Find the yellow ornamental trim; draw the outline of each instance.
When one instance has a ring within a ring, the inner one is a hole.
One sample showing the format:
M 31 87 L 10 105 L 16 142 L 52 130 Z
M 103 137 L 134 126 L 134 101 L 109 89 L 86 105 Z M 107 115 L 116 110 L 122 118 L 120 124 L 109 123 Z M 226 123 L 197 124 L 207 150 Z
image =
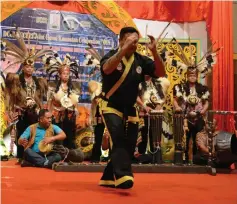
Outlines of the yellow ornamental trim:
M 124 27 L 130 26 L 131 27 L 137 28 L 131 16 L 122 8 L 115 2 L 113 1 L 102 1 L 104 2 L 98 1 L 84 1 L 82 2 L 78 1 L 79 3 L 93 15 L 98 19 L 111 30 L 116 34 L 119 34 L 120 30 Z
M 5 1 L 1 2 L 1 22 L 16 12 L 25 7 L 29 4 L 33 2 L 34 1 Z

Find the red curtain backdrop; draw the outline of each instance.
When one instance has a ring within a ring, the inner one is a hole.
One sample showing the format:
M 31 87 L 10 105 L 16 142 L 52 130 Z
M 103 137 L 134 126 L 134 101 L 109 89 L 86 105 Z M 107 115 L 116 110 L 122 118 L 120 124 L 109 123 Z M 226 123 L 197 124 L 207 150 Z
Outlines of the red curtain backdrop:
M 182 23 L 183 22 L 187 22 L 206 21 L 208 32 L 212 42 L 216 42 L 214 49 L 218 47 L 223 47 L 223 49 L 219 52 L 217 64 L 215 66 L 213 72 L 213 100 L 212 102 L 214 110 L 223 110 L 230 111 L 234 109 L 234 84 L 233 61 L 233 9 L 232 11 L 233 2 L 229 1 L 162 1 L 122 1 L 116 0 L 117 4 L 126 10 L 131 16 L 133 18 L 162 21 L 170 21 Z M 69 1 L 62 5 L 54 6 L 56 5 L 48 2 L 37 2 L 37 1 L 27 6 L 33 8 L 41 8 L 59 10 L 70 11 L 84 13 L 88 13 L 86 9 L 83 8 L 79 2 Z M 227 120 L 220 120 L 219 128 L 231 131 L 231 126 Z
M 212 2 L 211 8 L 207 19 L 208 31 L 211 38 L 212 42 L 217 42 L 215 47 L 224 47 L 218 56 L 217 64 L 214 68 L 213 77 L 213 110 L 234 110 L 234 79 L 233 50 L 233 2 L 221 2 Z M 232 117 L 218 117 L 219 121 L 218 121 L 220 129 L 227 129 L 228 131 L 232 131 L 232 125 L 229 120 L 234 118 Z
M 174 20 L 174 22 L 192 22 L 205 20 L 204 17 L 203 13 L 207 12 L 206 11 L 206 8 L 209 4 L 209 2 L 187 1 L 141 1 L 122 1 L 116 0 L 117 4 L 126 9 L 128 12 L 133 18 L 144 19 L 163 21 L 169 21 Z

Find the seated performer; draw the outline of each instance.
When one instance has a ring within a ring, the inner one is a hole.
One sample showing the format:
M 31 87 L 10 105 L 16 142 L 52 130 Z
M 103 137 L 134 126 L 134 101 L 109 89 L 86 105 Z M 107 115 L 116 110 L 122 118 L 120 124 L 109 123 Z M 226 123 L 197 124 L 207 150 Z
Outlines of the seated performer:
M 112 140 L 112 144 L 111 159 L 108 163 L 105 169 L 102 177 L 100 181 L 101 186 L 121 188 L 131 188 L 134 182 L 131 166 L 131 160 L 134 154 L 138 133 L 138 124 L 139 120 L 135 105 L 138 94 L 138 87 L 141 82 L 144 81 L 144 76 L 147 75 L 154 77 L 165 76 L 164 65 L 156 49 L 156 42 L 153 36 L 149 36 L 151 42 L 147 45 L 154 57 L 154 61 L 146 57 L 141 55 L 136 52 L 139 36 L 138 31 L 132 27 L 125 27 L 120 30 L 119 49 L 112 50 L 101 59 L 102 85 L 102 92 L 103 98 L 101 110 L 104 121 Z
M 196 139 L 197 153 L 198 154 L 194 155 L 194 163 L 197 164 L 201 164 L 206 165 L 207 163 L 209 153 L 208 146 L 208 138 L 207 127 L 207 123 L 202 130 L 196 134 Z M 216 120 L 214 120 L 213 124 L 214 134 L 213 136 L 215 137 L 218 133 L 217 129 Z M 213 151 L 214 153 L 214 149 L 213 147 Z M 214 140 L 216 139 L 214 138 L 213 138 Z
M 6 102 L 5 102 L 7 111 L 10 119 L 14 115 L 18 114 L 18 121 L 16 125 L 16 131 L 14 126 L 12 129 L 11 135 L 16 134 L 16 138 L 17 140 L 20 136 L 28 126 L 36 122 L 38 118 L 37 113 L 39 109 L 43 107 L 43 101 L 46 97 L 47 87 L 47 81 L 42 78 L 40 78 L 33 76 L 34 72 L 34 66 L 35 62 L 42 56 L 47 53 L 51 53 L 51 50 L 36 50 L 35 47 L 30 46 L 30 44 L 28 48 L 26 45 L 22 34 L 17 27 L 16 31 L 10 31 L 11 35 L 18 41 L 19 47 L 5 39 L 1 40 L 6 43 L 6 50 L 2 50 L 2 53 L 5 54 L 6 60 L 8 55 L 14 57 L 14 61 L 9 63 L 8 67 L 3 68 L 5 72 L 8 68 L 17 63 L 21 63 L 20 71 L 22 72 L 19 75 L 14 73 L 8 73 L 6 77 Z M 17 145 L 17 158 L 21 161 L 23 156 L 24 150 L 22 146 Z
M 214 132 L 212 136 L 213 136 L 213 144 L 209 144 L 209 145 L 213 145 L 212 148 L 212 153 L 214 157 L 213 161 L 213 165 L 218 168 L 229 168 L 232 163 L 236 163 L 237 161 L 237 140 L 236 135 L 228 132 L 222 131 L 218 131 L 217 128 L 217 122 L 214 118 L 213 122 L 213 126 Z M 197 133 L 196 138 L 197 150 L 197 154 L 195 155 L 193 160 L 194 164 L 203 165 L 207 165 L 208 163 L 209 151 L 208 147 L 208 143 L 210 143 L 208 135 L 208 125 L 206 125 L 203 130 Z
M 139 87 L 139 95 L 141 98 L 145 107 L 145 111 L 149 111 L 154 110 L 159 112 L 163 112 L 163 106 L 165 102 L 165 97 L 170 84 L 169 80 L 165 78 L 159 78 L 157 79 L 147 76 L 146 81 L 141 83 Z M 153 144 L 152 131 L 149 131 L 149 138 L 150 144 L 147 144 L 148 140 L 147 136 L 148 134 L 148 116 L 144 111 L 140 111 L 140 116 L 143 117 L 144 121 L 144 126 L 141 131 L 142 138 L 142 142 L 139 143 L 138 150 L 140 154 L 144 154 L 146 151 L 147 145 L 149 145 L 149 149 L 153 152 Z M 150 129 L 154 128 L 153 127 L 152 128 L 150 123 Z
M 44 145 L 52 144 L 57 141 L 60 140 L 64 140 L 66 137 L 65 133 L 57 126 L 51 124 L 52 116 L 52 114 L 46 109 L 42 109 L 39 113 L 39 122 L 32 125 L 27 128 L 21 136 L 18 141 L 18 144 L 23 146 L 24 148 L 24 159 L 21 165 L 23 167 L 27 166 L 31 166 L 51 168 L 54 162 L 58 162 L 62 159 L 61 158 L 60 154 L 52 152 L 46 155 L 41 152 L 40 153 L 39 146 L 42 141 Z
M 50 80 L 51 75 L 56 72 L 59 76 L 59 80 L 56 80 L 56 84 L 52 83 L 49 83 L 49 89 L 47 98 L 48 102 L 48 106 L 49 110 L 53 113 L 54 119 L 53 123 L 59 126 L 65 133 L 67 137 L 63 142 L 64 146 L 70 149 L 74 149 L 75 147 L 76 122 L 76 117 L 79 99 L 79 88 L 75 87 L 80 84 L 76 82 L 73 83 L 70 76 L 70 73 L 74 74 L 77 79 L 78 75 L 77 70 L 79 66 L 77 61 L 71 61 L 71 57 L 67 54 L 64 59 L 64 61 L 61 61 L 58 54 L 54 52 L 54 55 L 46 56 L 42 59 L 45 64 L 46 72 L 47 72 Z

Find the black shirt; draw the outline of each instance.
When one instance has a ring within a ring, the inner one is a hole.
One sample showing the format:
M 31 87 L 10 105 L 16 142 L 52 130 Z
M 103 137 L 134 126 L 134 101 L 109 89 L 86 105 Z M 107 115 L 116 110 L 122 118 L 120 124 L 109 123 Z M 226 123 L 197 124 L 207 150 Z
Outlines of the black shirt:
M 144 81 L 144 75 L 148 75 L 152 77 L 156 77 L 155 74 L 155 66 L 154 61 L 149 58 L 145 56 L 143 56 L 137 53 L 134 53 L 134 60 L 129 72 L 126 77 L 122 84 L 120 86 L 113 94 L 109 99 L 109 103 L 110 102 L 121 107 L 125 107 L 132 106 L 136 103 L 136 101 L 138 94 L 138 87 L 140 82 Z M 118 48 L 117 50 L 112 50 L 105 55 L 101 60 L 100 65 L 101 63 L 102 83 L 102 91 L 106 94 L 108 93 L 115 83 L 119 80 L 122 75 L 124 70 L 125 70 L 125 66 L 122 61 L 120 63 L 117 68 L 111 74 L 107 75 L 103 72 L 103 66 L 107 60 L 111 57 L 117 52 L 118 52 Z

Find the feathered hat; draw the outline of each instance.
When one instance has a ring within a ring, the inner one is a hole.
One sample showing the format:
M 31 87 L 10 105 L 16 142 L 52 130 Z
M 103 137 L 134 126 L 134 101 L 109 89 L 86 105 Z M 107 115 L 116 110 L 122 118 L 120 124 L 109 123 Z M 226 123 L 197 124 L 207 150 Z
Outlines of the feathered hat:
M 53 54 L 43 56 L 42 60 L 44 64 L 44 68 L 45 68 L 49 78 L 55 73 L 59 74 L 63 72 L 61 71 L 66 71 L 71 72 L 77 79 L 78 77 L 78 70 L 80 66 L 78 60 L 73 61 L 71 58 L 72 57 L 68 54 L 66 54 L 63 60 L 61 60 L 58 53 L 54 51 Z
M 104 51 L 104 46 L 102 41 L 101 45 L 102 50 L 101 54 L 91 45 L 93 44 L 88 43 L 88 46 L 90 47 L 85 48 L 88 53 L 87 53 L 85 57 L 86 57 L 86 58 L 83 64 L 86 65 L 90 65 L 94 66 L 93 65 L 97 67 L 98 66 L 100 66 L 100 61 L 104 55 L 105 54 Z
M 217 48 L 216 50 L 212 51 L 211 52 L 213 44 L 210 48 L 209 48 L 206 54 L 197 62 L 196 63 L 195 57 L 193 52 L 193 45 L 191 45 L 191 41 L 189 37 L 189 44 L 188 48 L 189 52 L 189 56 L 186 56 L 183 49 L 176 39 L 174 38 L 169 42 L 175 44 L 175 47 L 171 46 L 170 49 L 170 53 L 169 51 L 162 53 L 161 58 L 162 56 L 163 60 L 172 66 L 176 67 L 178 73 L 181 73 L 181 71 L 186 71 L 187 75 L 192 74 L 198 74 L 198 73 L 202 74 L 204 79 L 206 77 L 208 73 L 210 73 L 213 66 L 216 62 L 216 58 L 218 51 L 222 48 Z M 176 60 L 171 56 L 176 55 L 180 60 L 181 61 Z
M 6 39 L 2 38 L 1 39 L 1 55 L 4 59 L 8 54 L 16 59 L 8 65 L 4 70 L 4 71 L 11 66 L 15 65 L 16 64 L 31 65 L 32 67 L 37 59 L 44 55 L 52 52 L 52 50 L 46 50 L 42 49 L 40 50 L 36 50 L 35 47 L 30 45 L 30 36 L 28 32 L 28 47 L 25 43 L 23 35 L 19 30 L 17 27 L 15 31 L 11 30 L 10 33 L 17 41 L 19 45 L 19 46 L 16 45 Z

